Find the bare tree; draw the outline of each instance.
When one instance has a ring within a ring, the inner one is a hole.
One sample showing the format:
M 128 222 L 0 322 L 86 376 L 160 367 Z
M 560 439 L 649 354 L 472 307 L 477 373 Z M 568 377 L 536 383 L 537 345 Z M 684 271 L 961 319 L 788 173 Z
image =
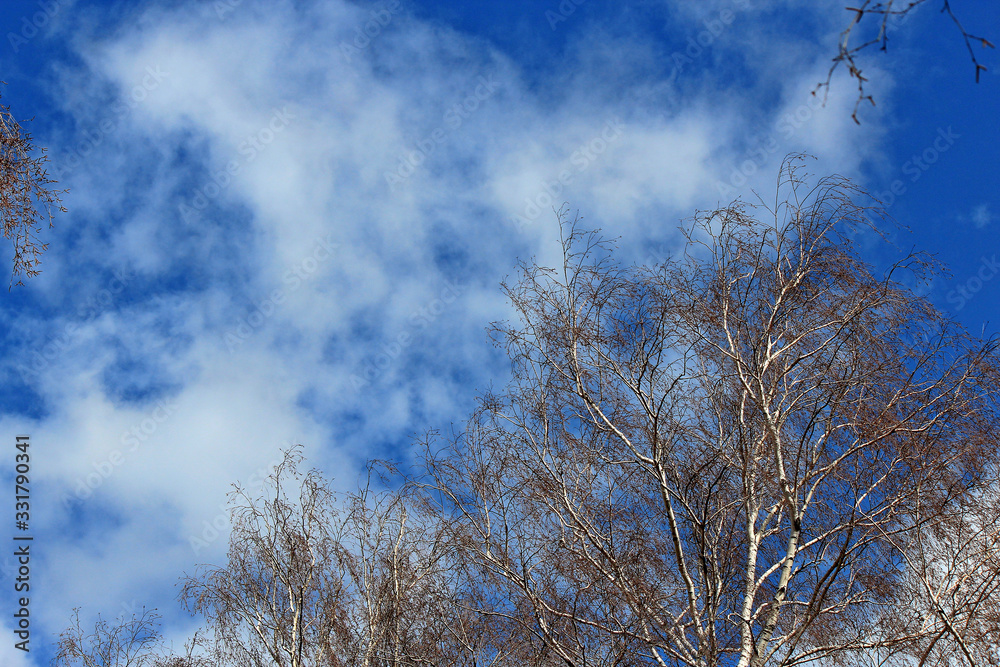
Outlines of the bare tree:
M 959 645 L 960 632 L 940 632 L 946 621 L 913 624 L 906 595 L 928 556 L 909 546 L 929 525 L 939 526 L 970 503 L 997 451 L 996 404 L 999 375 L 995 345 L 974 340 L 898 279 L 927 280 L 935 268 L 928 258 L 911 253 L 880 277 L 859 258 L 851 241 L 862 230 L 876 231 L 879 207 L 845 178 L 826 178 L 809 190 L 794 158 L 784 163 L 774 204 L 735 205 L 695 217 L 684 254 L 650 269 L 624 269 L 611 262 L 611 244 L 567 221 L 562 268 L 525 267 L 520 282 L 505 288 L 522 321 L 495 328 L 513 361 L 513 380 L 506 393 L 484 395 L 465 432 L 440 450 L 434 437 L 426 442 L 424 491 L 449 532 L 470 584 L 481 587 L 479 613 L 490 617 L 528 657 L 571 665 L 796 665 L 824 660 L 854 665 L 879 652 L 896 656 L 936 636 L 939 645 Z M 978 612 L 968 605 L 945 612 L 968 626 Z
M 123 618 L 113 626 L 98 616 L 93 632 L 87 633 L 82 627 L 79 616 L 79 609 L 74 610 L 71 625 L 59 635 L 56 656 L 52 663 L 57 667 L 152 667 L 157 658 L 157 651 L 160 642 L 159 627 L 160 616 L 156 611 L 143 608 L 139 616 L 133 615 L 128 619 Z
M 348 614 L 342 621 L 351 631 L 356 659 L 349 664 L 361 666 L 382 665 L 397 667 L 424 665 L 439 667 L 470 664 L 488 665 L 496 661 L 498 652 L 484 642 L 486 629 L 461 601 L 461 579 L 443 526 L 417 504 L 410 489 L 374 492 L 370 473 L 365 485 L 350 497 L 350 510 L 346 517 L 345 550 L 350 552 L 346 569 L 353 598 Z
M 874 0 L 861 0 L 853 6 L 845 7 L 851 17 L 838 42 L 838 51 L 833 61 L 825 81 L 818 84 L 813 94 L 824 88 L 824 99 L 828 91 L 833 74 L 841 66 L 845 67 L 851 77 L 857 80 L 858 96 L 851 117 L 856 123 L 860 123 L 857 116 L 858 108 L 865 99 L 874 105 L 874 99 L 871 94 L 866 94 L 864 85 L 867 79 L 863 74 L 857 58 L 859 53 L 877 45 L 882 52 L 888 49 L 889 37 L 894 28 L 928 0 L 886 0 L 882 2 Z M 994 48 L 994 44 L 984 37 L 974 35 L 967 31 L 953 11 L 949 0 L 941 0 L 941 12 L 946 14 L 959 32 L 970 55 L 974 69 L 975 82 L 979 82 L 981 72 L 987 69 L 977 58 L 976 47 Z M 864 34 L 858 43 L 851 42 L 866 27 L 862 24 L 874 24 L 875 30 Z M 872 20 L 866 21 L 869 16 Z
M 48 246 L 39 240 L 40 223 L 47 221 L 51 228 L 54 210 L 65 212 L 65 208 L 60 203 L 60 195 L 67 191 L 50 188 L 56 182 L 49 177 L 45 165 L 48 159 L 43 148 L 37 151 L 32 143 L 31 134 L 24 131 L 7 106 L 0 103 L 0 222 L 4 236 L 12 242 L 14 251 L 11 285 L 23 285 L 22 277 L 32 277 L 38 275 L 39 256 Z
M 159 629 L 161 616 L 156 610 L 147 610 L 144 606 L 141 612 L 128 618 L 122 617 L 113 625 L 98 616 L 92 633 L 84 632 L 79 617 L 79 609 L 74 610 L 70 625 L 59 636 L 56 655 L 52 662 L 55 667 L 216 667 L 206 656 L 205 636 L 198 632 L 186 643 L 181 654 L 176 654 L 164 643 Z
M 457 665 L 477 651 L 473 638 L 476 628 L 455 603 L 440 528 L 412 510 L 403 492 L 373 492 L 368 483 L 357 493 L 338 501 L 318 471 L 300 474 L 301 451 L 292 449 L 271 476 L 263 498 L 255 498 L 239 487 L 235 492 L 228 562 L 224 567 L 211 567 L 185 580 L 182 597 L 192 612 L 204 614 L 214 631 L 218 663 L 246 666 L 279 665 L 283 667 Z
M 919 665 L 944 665 L 995 666 L 1000 664 L 1000 481 L 995 476 L 957 504 L 950 514 L 944 515 L 914 535 L 911 542 L 902 551 L 912 577 L 912 587 L 908 602 L 913 612 L 912 623 L 920 628 L 923 639 L 900 660 L 901 664 Z
M 997 343 L 972 337 L 913 291 L 938 268 L 930 258 L 913 252 L 879 275 L 853 248 L 858 234 L 877 235 L 884 218 L 878 204 L 845 178 L 827 177 L 810 188 L 795 155 L 782 165 L 773 203 L 738 204 L 695 216 L 682 253 L 656 266 L 625 268 L 613 262 L 613 245 L 560 214 L 564 262 L 554 269 L 525 264 L 519 282 L 503 285 L 521 321 L 496 325 L 494 333 L 514 364 L 508 389 L 483 394 L 463 433 L 425 438 L 412 474 L 381 464 L 395 488 L 377 491 L 371 472 L 358 492 L 337 497 L 318 470 L 300 473 L 301 449 L 289 450 L 259 497 L 235 487 L 227 563 L 185 578 L 181 597 L 191 612 L 203 614 L 213 635 L 211 650 L 154 663 L 157 667 L 199 664 L 296 667 L 594 666 L 787 667 L 812 663 L 891 666 L 996 665 L 1000 636 L 1000 484 L 997 428 L 1000 364 Z M 78 629 L 65 644 L 79 655 L 98 655 L 80 646 L 137 644 L 129 656 L 147 656 L 151 634 L 98 632 L 85 643 Z

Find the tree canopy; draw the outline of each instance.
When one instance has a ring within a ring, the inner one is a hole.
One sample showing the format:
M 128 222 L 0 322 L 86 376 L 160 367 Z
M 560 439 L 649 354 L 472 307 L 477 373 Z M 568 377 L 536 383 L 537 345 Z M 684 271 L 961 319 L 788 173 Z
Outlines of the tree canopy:
M 462 432 L 450 436 L 428 433 L 414 462 L 376 464 L 386 484 L 377 492 L 370 476 L 359 492 L 337 498 L 319 472 L 299 473 L 301 455 L 293 449 L 258 498 L 236 489 L 228 563 L 187 576 L 181 598 L 208 624 L 208 664 L 298 667 L 360 665 L 668 665 L 678 667 L 832 665 L 996 665 L 1000 647 L 1000 569 L 997 417 L 1000 370 L 996 341 L 974 338 L 914 290 L 939 269 L 929 256 L 911 252 L 881 273 L 861 258 L 856 239 L 882 234 L 887 222 L 877 202 L 849 180 L 834 175 L 810 185 L 796 156 L 784 163 L 773 202 L 739 203 L 697 215 L 685 229 L 682 251 L 654 266 L 623 266 L 615 261 L 614 244 L 560 212 L 563 264 L 552 268 L 524 263 L 518 281 L 502 286 L 519 318 L 494 325 L 493 334 L 512 360 L 513 378 L 504 391 L 484 393 Z

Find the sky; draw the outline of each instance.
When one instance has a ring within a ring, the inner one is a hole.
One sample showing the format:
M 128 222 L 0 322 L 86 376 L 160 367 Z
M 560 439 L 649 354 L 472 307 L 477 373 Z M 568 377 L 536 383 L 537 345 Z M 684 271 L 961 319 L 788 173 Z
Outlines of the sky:
M 0 296 L 0 477 L 8 535 L 25 534 L 14 527 L 16 435 L 30 435 L 30 653 L 15 649 L 17 559 L 11 546 L 0 557 L 0 665 L 45 666 L 75 607 L 85 624 L 155 606 L 166 637 L 179 645 L 197 624 L 176 601 L 178 579 L 201 563 L 223 564 L 228 527 L 225 500 L 235 481 L 253 488 L 293 442 L 342 489 L 354 488 L 366 459 L 406 460 L 415 435 L 461 427 L 479 392 L 506 382 L 510 363 L 487 335 L 488 324 L 514 316 L 499 287 L 523 260 L 554 266 L 559 252 L 555 208 L 563 206 L 618 242 L 617 258 L 624 264 L 660 261 L 680 247 L 679 226 L 697 212 L 770 195 L 784 155 L 806 152 L 810 174 L 847 176 L 879 196 L 899 226 L 886 229 L 896 247 L 865 245 L 866 260 L 883 267 L 911 248 L 934 254 L 950 271 L 918 290 L 975 333 L 995 333 L 999 301 L 1000 67 L 994 50 L 975 47 L 985 71 L 977 85 L 967 46 L 935 0 L 890 26 L 889 49 L 864 51 L 859 60 L 875 105 L 863 102 L 853 122 L 858 83 L 837 70 L 826 93 L 811 94 L 827 75 L 840 33 L 851 18 L 839 0 L 798 3 L 779 0 L 556 0 L 489 2 L 262 0 L 5 0 L 0 23 L 0 96 L 48 153 L 67 211 L 46 231 L 41 275 Z M 970 33 L 1000 39 L 1000 5 L 953 0 L 952 7 Z

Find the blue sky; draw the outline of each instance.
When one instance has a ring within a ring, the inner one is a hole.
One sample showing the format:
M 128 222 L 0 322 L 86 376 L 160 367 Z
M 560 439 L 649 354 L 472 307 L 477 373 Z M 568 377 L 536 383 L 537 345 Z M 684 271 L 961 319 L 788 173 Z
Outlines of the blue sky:
M 512 314 L 497 285 L 524 258 L 552 264 L 558 248 L 552 205 L 567 201 L 591 225 L 620 238 L 623 262 L 662 257 L 678 246 L 677 225 L 696 211 L 771 192 L 782 155 L 809 152 L 814 175 L 841 173 L 884 196 L 890 214 L 911 232 L 892 231 L 897 246 L 933 252 L 952 271 L 925 288 L 930 299 L 972 330 L 994 332 L 1000 300 L 998 171 L 1000 79 L 995 51 L 976 50 L 988 69 L 978 86 L 961 37 L 932 0 L 893 31 L 888 52 L 869 51 L 860 60 L 878 106 L 861 105 L 859 126 L 851 120 L 857 86 L 839 72 L 822 107 L 810 93 L 825 75 L 847 16 L 842 2 L 791 3 L 778 0 L 494 2 L 188 1 L 130 2 L 6 0 L 0 56 L 3 99 L 48 150 L 69 211 L 47 232 L 41 276 L 0 298 L 0 433 L 32 435 L 32 652 L 12 649 L 10 557 L 3 561 L 0 662 L 11 666 L 48 664 L 52 639 L 79 606 L 82 618 L 113 617 L 141 605 L 160 608 L 167 636 L 180 642 L 194 625 L 174 600 L 177 578 L 200 562 L 222 563 L 225 549 L 225 499 L 231 483 L 268 470 L 283 446 L 300 441 L 311 461 L 349 489 L 367 457 L 406 457 L 411 436 L 462 422 L 478 390 L 505 379 L 508 363 L 490 343 L 483 328 Z M 968 29 L 996 40 L 999 15 L 995 3 L 952 2 Z M 0 458 L 5 488 L 13 489 L 13 451 Z M 892 251 L 871 246 L 869 261 L 892 262 Z

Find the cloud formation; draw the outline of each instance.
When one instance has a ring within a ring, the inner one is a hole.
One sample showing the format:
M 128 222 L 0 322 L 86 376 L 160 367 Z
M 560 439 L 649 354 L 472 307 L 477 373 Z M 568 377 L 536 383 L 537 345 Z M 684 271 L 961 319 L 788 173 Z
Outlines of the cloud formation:
M 75 605 L 108 615 L 134 600 L 161 607 L 170 625 L 186 623 L 168 608 L 176 577 L 197 562 L 220 561 L 225 549 L 225 499 L 231 482 L 259 478 L 287 443 L 302 442 L 311 461 L 351 487 L 360 464 L 372 455 L 405 458 L 410 436 L 462 419 L 475 393 L 508 371 L 482 332 L 488 322 L 512 316 L 497 287 L 519 258 L 558 262 L 554 209 L 566 202 L 609 236 L 622 235 L 622 258 L 640 260 L 672 245 L 679 219 L 771 187 L 784 154 L 803 150 L 820 157 L 816 171 L 854 174 L 879 145 L 877 122 L 859 131 L 850 120 L 851 90 L 834 90 L 824 107 L 809 92 L 825 74 L 825 42 L 808 44 L 774 31 L 757 3 L 723 1 L 657 17 L 669 30 L 653 34 L 627 22 L 609 27 L 590 19 L 582 4 L 551 26 L 540 12 L 536 28 L 565 40 L 558 56 L 540 68 L 485 38 L 426 18 L 406 3 L 224 1 L 220 3 L 145 3 L 117 19 L 81 7 L 73 34 L 61 33 L 74 55 L 56 65 L 50 92 L 69 121 L 53 130 L 53 159 L 75 215 L 60 227 L 27 309 L 3 315 L 12 327 L 4 374 L 37 398 L 38 409 L 3 415 L 4 426 L 46 443 L 43 508 L 49 527 L 41 584 L 49 597 L 38 621 L 55 631 Z M 782 38 L 796 51 L 794 61 L 778 58 Z M 766 52 L 756 45 L 763 30 L 773 44 Z M 746 77 L 725 74 L 734 62 Z

